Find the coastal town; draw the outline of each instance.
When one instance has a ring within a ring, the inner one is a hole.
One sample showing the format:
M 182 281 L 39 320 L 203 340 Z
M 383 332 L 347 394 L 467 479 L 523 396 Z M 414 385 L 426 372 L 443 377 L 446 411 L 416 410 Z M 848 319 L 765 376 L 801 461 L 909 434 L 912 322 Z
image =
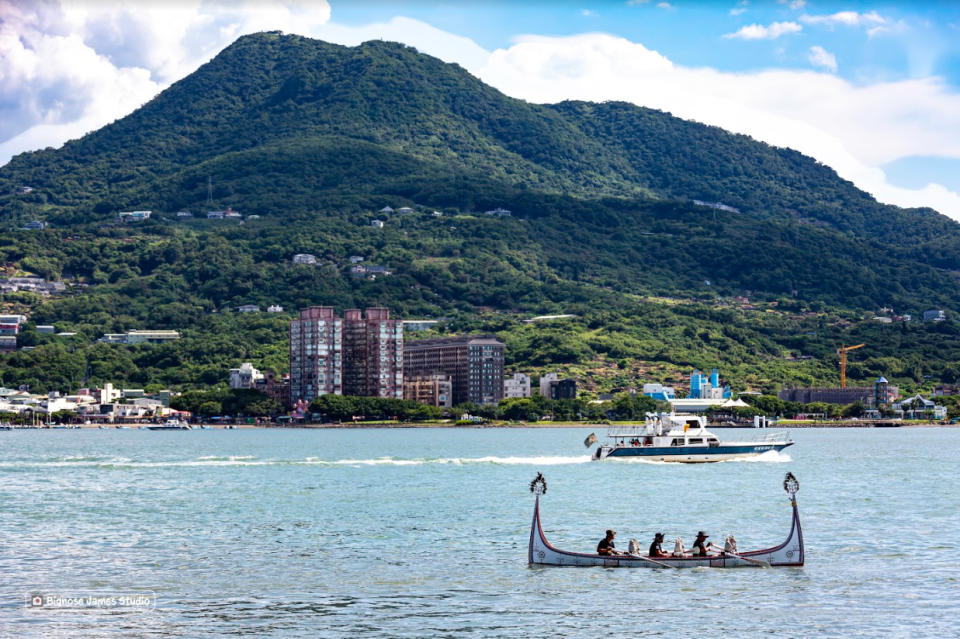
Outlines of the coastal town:
M 956 387 L 938 386 L 929 398 L 919 394 L 902 397 L 899 388 L 880 376 L 872 385 L 781 389 L 775 399 L 781 403 L 771 407 L 770 398 L 748 390 L 735 391 L 721 379 L 716 367 L 708 374 L 693 369 L 680 387 L 638 378 L 635 384 L 611 393 L 578 393 L 578 380 L 560 371 L 505 371 L 505 344 L 493 335 L 481 334 L 417 337 L 435 328 L 437 320 L 404 320 L 393 318 L 389 308 L 346 309 L 341 316 L 330 306 L 305 307 L 289 323 L 289 372 L 281 374 L 246 361 L 227 371 L 222 385 L 232 392 L 250 392 L 273 400 L 273 409 L 212 414 L 210 409 L 195 411 L 184 409 L 180 391 L 118 387 L 110 383 L 66 393 L 31 394 L 29 387 L 0 388 L 0 414 L 8 427 L 112 426 L 178 420 L 210 424 L 294 425 L 343 419 L 317 410 L 316 399 L 328 396 L 401 400 L 439 409 L 430 414 L 448 421 L 483 422 L 502 417 L 509 421 L 594 421 L 642 417 L 638 414 L 622 415 L 612 409 L 618 397 L 644 398 L 646 408 L 709 416 L 714 424 L 765 426 L 778 417 L 800 422 L 896 425 L 900 422 L 945 422 L 949 409 L 937 399 L 958 393 Z M 99 341 L 118 345 L 159 344 L 181 337 L 176 330 L 133 330 L 120 334 L 105 334 Z M 350 415 L 353 422 L 397 420 L 386 403 L 378 415 Z M 11 327 L 15 335 L 25 316 L 0 316 L 0 328 Z M 536 414 L 510 409 L 537 397 Z M 551 406 L 576 406 L 558 419 Z M 541 316 L 528 321 L 563 319 L 567 315 Z M 39 332 L 53 327 L 37 326 Z

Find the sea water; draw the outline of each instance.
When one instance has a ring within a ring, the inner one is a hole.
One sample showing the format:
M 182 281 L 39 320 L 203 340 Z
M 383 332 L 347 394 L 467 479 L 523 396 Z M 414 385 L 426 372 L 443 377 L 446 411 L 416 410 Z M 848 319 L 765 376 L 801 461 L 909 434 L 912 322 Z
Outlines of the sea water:
M 960 430 L 943 428 L 795 430 L 796 446 L 751 460 L 695 465 L 611 460 L 592 462 L 582 442 L 592 429 L 223 430 L 165 432 L 132 430 L 0 431 L 0 637 L 146 637 L 244 635 L 259 637 L 377 636 L 570 637 L 604 636 L 960 637 L 960 572 L 958 566 Z M 549 484 L 541 506 L 544 531 L 554 546 L 590 552 L 608 527 L 616 530 L 618 549 L 635 537 L 645 549 L 656 531 L 690 544 L 701 528 L 717 543 L 733 532 L 741 550 L 776 545 L 789 533 L 790 506 L 781 484 L 787 470 L 800 480 L 798 500 L 806 545 L 805 567 L 690 570 L 528 567 L 526 553 L 533 503 L 529 482 L 541 471 Z M 722 439 L 754 434 L 717 430 Z

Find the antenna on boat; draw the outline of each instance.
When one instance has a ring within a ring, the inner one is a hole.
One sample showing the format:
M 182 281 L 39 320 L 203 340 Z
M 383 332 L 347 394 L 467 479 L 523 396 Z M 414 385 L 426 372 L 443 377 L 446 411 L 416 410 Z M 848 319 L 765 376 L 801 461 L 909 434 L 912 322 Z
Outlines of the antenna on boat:
M 537 476 L 530 484 L 530 491 L 534 493 L 538 496 L 545 493 L 547 489 L 547 484 L 545 479 L 542 474 L 538 472 Z

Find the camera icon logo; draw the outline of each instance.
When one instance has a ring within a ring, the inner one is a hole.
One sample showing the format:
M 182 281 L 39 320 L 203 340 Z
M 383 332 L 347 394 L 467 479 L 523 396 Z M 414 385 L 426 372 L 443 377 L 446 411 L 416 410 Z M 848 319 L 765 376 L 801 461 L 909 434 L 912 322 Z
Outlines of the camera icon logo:
M 43 607 L 43 599 L 42 595 L 37 594 L 33 594 L 30 599 L 32 607 Z

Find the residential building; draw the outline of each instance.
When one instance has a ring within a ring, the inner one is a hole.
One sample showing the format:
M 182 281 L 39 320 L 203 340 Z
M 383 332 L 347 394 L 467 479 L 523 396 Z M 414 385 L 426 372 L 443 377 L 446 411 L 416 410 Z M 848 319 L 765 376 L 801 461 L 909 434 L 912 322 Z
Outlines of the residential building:
M 371 221 L 371 226 L 374 228 L 382 228 L 384 227 L 384 223 L 383 221 L 378 219 L 375 219 Z
M 206 214 L 207 219 L 224 219 L 225 211 L 210 211 Z
M 118 218 L 120 222 L 127 223 L 140 222 L 149 219 L 151 215 L 152 211 L 128 211 L 126 212 L 118 212 Z
M 37 220 L 33 220 L 26 223 L 23 228 L 26 230 L 43 230 L 47 225 L 46 221 Z
M 558 372 L 552 372 L 544 375 L 539 379 L 539 387 L 540 395 L 547 398 L 556 399 L 576 398 L 576 384 L 575 380 L 569 379 L 560 379 Z
M 400 214 L 406 215 L 414 212 L 414 209 L 410 207 L 401 207 L 396 211 Z
M 554 381 L 550 384 L 549 395 L 550 399 L 556 400 L 563 399 L 575 399 L 577 394 L 576 389 L 576 380 L 568 378 Z
M 0 338 L 0 351 L 11 351 L 16 350 L 17 346 L 17 337 L 14 335 L 2 335 Z
M 298 318 L 290 321 L 290 397 L 292 402 L 301 401 L 308 403 L 318 396 L 329 394 L 342 394 L 342 320 L 336 317 L 332 307 L 319 306 L 301 310 Z
M 259 391 L 264 393 L 277 401 L 286 408 L 291 407 L 290 390 L 290 380 L 289 376 L 279 377 L 273 370 L 264 370 L 261 379 L 256 380 L 254 388 Z
M 902 412 L 905 419 L 933 419 L 942 420 L 947 418 L 947 408 L 923 397 L 918 394 L 910 398 L 901 401 L 892 405 L 893 411 Z
M 559 376 L 558 372 L 551 372 L 541 376 L 539 380 L 539 392 L 542 397 L 550 397 L 550 383 L 558 380 Z
M 366 257 L 357 255 L 353 255 L 348 257 L 351 264 L 357 264 L 364 261 Z
M 192 212 L 185 210 L 181 211 L 176 212 L 176 217 L 181 218 L 189 218 L 193 217 L 193 216 Z
M 178 331 L 172 330 L 130 330 L 126 335 L 126 343 L 130 344 L 151 343 L 163 343 L 169 341 L 180 339 L 180 335 Z
M 405 343 L 403 354 L 404 378 L 425 378 L 436 374 L 449 375 L 452 383 L 452 403 L 456 405 L 467 402 L 478 404 L 497 404 L 503 397 L 503 386 L 504 344 L 491 336 L 461 336 L 456 337 L 414 341 Z
M 292 261 L 295 264 L 313 265 L 317 264 L 317 259 L 315 255 L 309 254 L 297 254 L 293 256 Z
M 51 334 L 55 333 L 55 327 L 52 325 L 37 325 L 36 328 L 37 332 L 43 334 Z
M 392 271 L 386 267 L 378 265 L 370 265 L 356 264 L 350 267 L 350 274 L 354 277 L 365 277 L 368 279 L 374 280 L 378 277 L 383 277 L 392 275 Z
M 922 321 L 925 322 L 931 321 L 936 322 L 944 321 L 946 318 L 944 310 L 934 309 L 923 311 L 922 316 Z
M 343 327 L 343 393 L 347 395 L 403 398 L 403 324 L 401 320 L 391 319 L 387 308 L 367 308 L 365 316 L 360 309 L 349 309 L 344 312 Z
M 263 374 L 249 363 L 245 362 L 238 368 L 230 369 L 229 378 L 229 387 L 232 389 L 250 389 L 255 387 L 257 382 L 264 378 Z
M 104 334 L 99 340 L 100 342 L 126 344 L 159 343 L 180 339 L 180 335 L 178 331 L 168 330 L 131 330 L 126 333 L 120 334 Z
M 27 316 L 20 314 L 14 314 L 12 315 L 0 315 L 0 324 L 23 324 L 27 322 Z
M 393 208 L 389 206 L 385 206 L 377 212 L 382 213 L 385 215 L 389 215 L 394 212 Z
M 242 305 L 236 308 L 237 312 L 244 313 L 256 313 L 260 312 L 260 306 L 253 304 Z
M 424 377 L 419 377 L 403 380 L 403 399 L 439 407 L 452 407 L 452 381 L 449 375 L 437 374 Z
M 284 309 L 282 306 L 273 304 L 275 305 L 272 305 L 268 306 L 267 311 L 269 313 L 280 313 L 284 311 Z
M 515 398 L 523 398 L 531 396 L 531 381 L 530 377 L 522 373 L 516 372 L 513 377 L 504 380 L 504 399 Z

